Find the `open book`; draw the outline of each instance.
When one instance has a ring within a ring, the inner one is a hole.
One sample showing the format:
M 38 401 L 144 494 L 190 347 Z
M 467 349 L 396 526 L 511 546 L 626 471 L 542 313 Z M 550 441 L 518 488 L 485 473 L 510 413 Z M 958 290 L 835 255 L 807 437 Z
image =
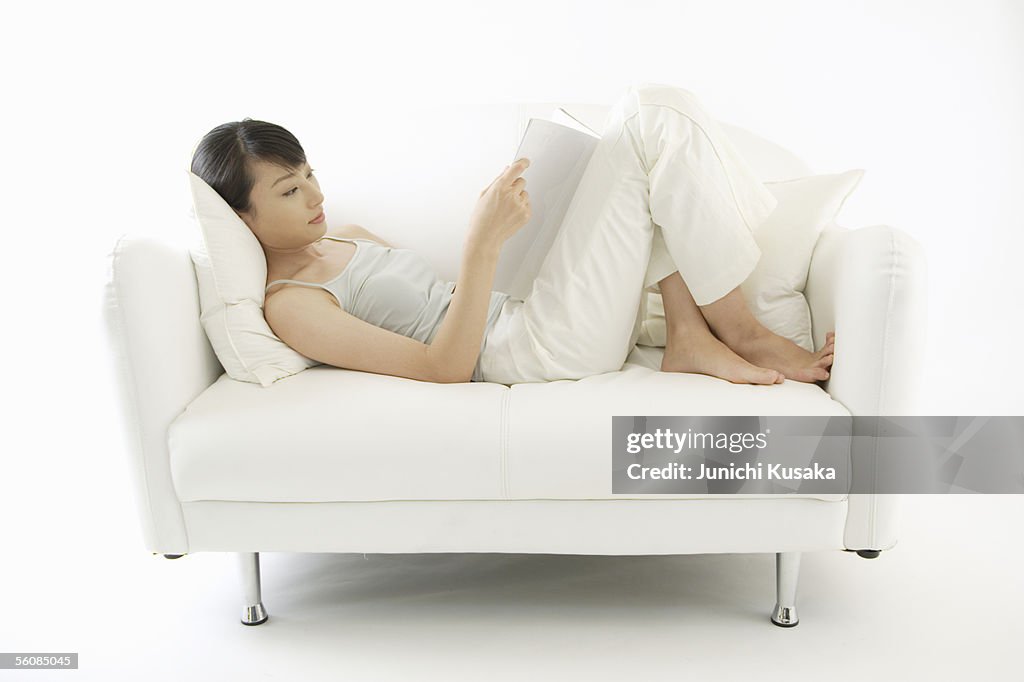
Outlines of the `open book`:
M 600 134 L 570 115 L 563 108 L 557 108 L 549 120 L 530 118 L 513 161 L 524 157 L 530 159 L 530 165 L 522 175 L 527 183 L 525 189 L 529 195 L 531 210 L 531 220 L 503 244 L 496 269 L 493 290 L 507 293 L 516 298 L 524 299 L 529 295 L 534 281 L 558 233 L 571 201 L 600 138 Z

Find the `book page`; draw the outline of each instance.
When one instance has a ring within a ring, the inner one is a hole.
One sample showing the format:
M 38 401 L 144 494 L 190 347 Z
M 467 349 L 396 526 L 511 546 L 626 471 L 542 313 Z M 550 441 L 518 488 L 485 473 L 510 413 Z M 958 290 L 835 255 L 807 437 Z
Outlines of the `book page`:
M 570 127 L 585 133 L 600 137 L 600 134 L 584 123 L 578 118 L 569 113 L 566 109 L 560 107 L 555 110 L 551 116 L 551 121 Z

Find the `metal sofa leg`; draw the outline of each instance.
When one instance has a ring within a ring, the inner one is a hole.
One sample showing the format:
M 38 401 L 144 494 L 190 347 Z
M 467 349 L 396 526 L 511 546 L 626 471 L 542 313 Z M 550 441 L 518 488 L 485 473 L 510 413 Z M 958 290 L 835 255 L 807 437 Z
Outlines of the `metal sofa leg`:
M 245 625 L 255 626 L 263 623 L 269 618 L 261 600 L 261 592 L 259 558 L 259 554 L 250 552 L 239 552 L 238 555 L 244 601 L 243 615 L 241 622 Z
M 771 619 L 772 623 L 781 627 L 795 627 L 799 621 L 795 604 L 797 592 L 801 552 L 778 552 L 776 556 L 776 575 L 777 601 Z

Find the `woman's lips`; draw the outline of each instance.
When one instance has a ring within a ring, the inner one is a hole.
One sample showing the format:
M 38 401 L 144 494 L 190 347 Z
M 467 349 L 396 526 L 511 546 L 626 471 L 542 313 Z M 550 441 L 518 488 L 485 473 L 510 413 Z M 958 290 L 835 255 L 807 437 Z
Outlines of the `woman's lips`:
M 325 219 L 325 215 L 322 211 L 321 213 L 318 217 L 311 221 L 310 220 L 310 224 L 317 224 L 322 223 Z

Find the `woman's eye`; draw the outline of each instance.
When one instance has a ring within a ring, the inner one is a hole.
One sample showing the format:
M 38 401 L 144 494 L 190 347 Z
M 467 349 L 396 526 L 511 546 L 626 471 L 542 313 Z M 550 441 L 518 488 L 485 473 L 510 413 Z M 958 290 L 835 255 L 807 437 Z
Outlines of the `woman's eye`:
M 284 196 L 291 196 L 298 188 L 296 187 L 284 193 Z M 311 169 L 309 175 L 308 173 L 307 178 L 311 177 L 312 175 L 315 171 L 315 169 Z

